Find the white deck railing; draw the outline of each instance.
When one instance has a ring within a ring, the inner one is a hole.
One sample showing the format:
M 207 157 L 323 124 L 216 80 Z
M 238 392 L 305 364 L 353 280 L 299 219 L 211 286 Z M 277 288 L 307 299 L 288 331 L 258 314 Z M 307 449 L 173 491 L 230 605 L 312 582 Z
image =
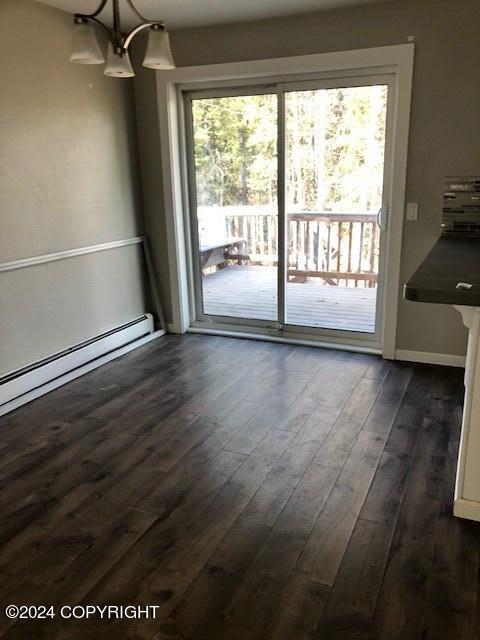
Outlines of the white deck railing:
M 300 281 L 309 277 L 319 277 L 329 284 L 334 285 L 340 284 L 371 287 L 376 286 L 378 270 L 379 232 L 375 214 L 362 214 L 311 212 L 288 214 L 288 278 Z M 277 216 L 263 212 L 258 213 L 244 212 L 239 209 L 238 213 L 225 214 L 225 232 L 227 237 L 237 237 L 245 240 L 249 262 L 254 264 L 275 265 L 278 259 L 277 250 Z

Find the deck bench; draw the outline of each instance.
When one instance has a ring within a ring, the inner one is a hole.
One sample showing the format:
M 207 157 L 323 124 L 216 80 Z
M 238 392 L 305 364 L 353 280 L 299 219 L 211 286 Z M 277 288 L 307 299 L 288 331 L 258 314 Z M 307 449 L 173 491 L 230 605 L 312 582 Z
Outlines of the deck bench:
M 217 266 L 222 267 L 226 266 L 227 260 L 237 260 L 239 265 L 244 261 L 249 261 L 249 256 L 247 250 L 247 244 L 245 239 L 240 237 L 230 237 L 216 244 L 202 245 L 200 249 L 201 262 L 202 270 L 208 267 Z

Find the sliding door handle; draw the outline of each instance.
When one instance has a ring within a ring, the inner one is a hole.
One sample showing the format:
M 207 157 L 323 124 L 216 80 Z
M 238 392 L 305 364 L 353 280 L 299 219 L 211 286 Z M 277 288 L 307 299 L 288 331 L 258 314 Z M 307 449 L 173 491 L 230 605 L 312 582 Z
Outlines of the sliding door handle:
M 380 208 L 377 215 L 377 224 L 381 231 L 386 231 L 388 226 L 388 206 L 385 202 Z

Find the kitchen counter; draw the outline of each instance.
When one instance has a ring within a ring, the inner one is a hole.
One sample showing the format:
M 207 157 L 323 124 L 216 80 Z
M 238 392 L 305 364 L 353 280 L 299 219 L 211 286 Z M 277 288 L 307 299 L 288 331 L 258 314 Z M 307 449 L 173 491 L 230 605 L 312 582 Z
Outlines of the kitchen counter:
M 465 373 L 465 396 L 453 510 L 455 516 L 480 522 L 480 237 L 441 237 L 412 277 L 405 286 L 404 292 L 405 298 L 413 301 L 453 305 L 455 309 L 461 313 L 465 326 L 469 329 L 469 334 Z M 460 281 L 474 285 L 468 291 L 455 288 Z
M 419 302 L 437 303 L 480 307 L 480 238 L 449 238 L 441 237 L 434 246 L 418 269 L 405 286 L 404 295 L 406 299 Z M 465 282 L 473 285 L 471 290 L 457 290 L 456 286 L 458 282 Z

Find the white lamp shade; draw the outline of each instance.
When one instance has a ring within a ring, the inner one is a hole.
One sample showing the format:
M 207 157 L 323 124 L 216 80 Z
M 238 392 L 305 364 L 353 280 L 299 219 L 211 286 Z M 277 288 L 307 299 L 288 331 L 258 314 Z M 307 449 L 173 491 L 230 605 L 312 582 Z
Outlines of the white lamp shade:
M 70 58 L 71 62 L 83 64 L 101 64 L 106 61 L 100 49 L 97 38 L 94 25 L 86 21 L 74 22 L 72 50 Z
M 148 68 L 163 70 L 174 69 L 175 65 L 171 51 L 168 32 L 162 28 L 150 28 L 147 49 L 143 65 Z
M 109 43 L 108 46 L 107 62 L 104 73 L 106 76 L 122 78 L 134 77 L 135 75 L 130 59 L 128 51 L 121 55 L 116 54 L 111 43 Z

